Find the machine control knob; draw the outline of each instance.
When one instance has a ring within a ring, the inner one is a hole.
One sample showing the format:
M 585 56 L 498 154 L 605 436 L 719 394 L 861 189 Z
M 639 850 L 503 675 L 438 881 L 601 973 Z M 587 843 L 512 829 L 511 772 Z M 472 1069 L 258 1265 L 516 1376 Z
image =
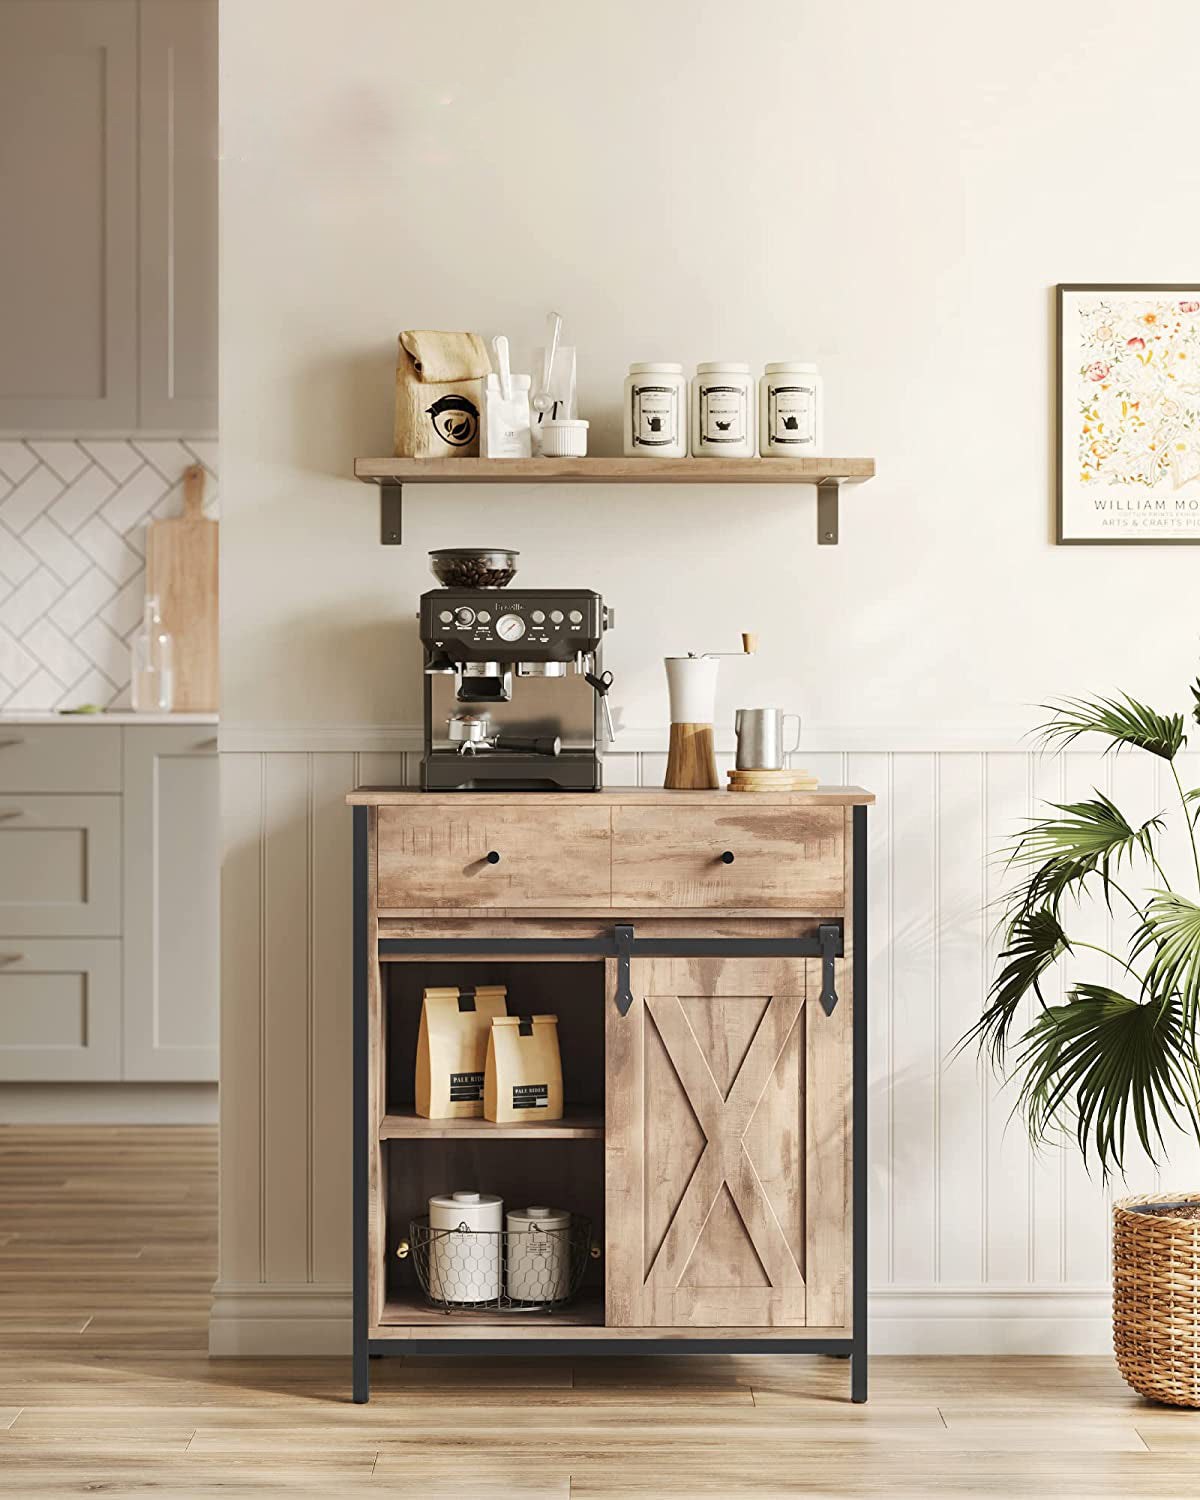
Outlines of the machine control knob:
M 455 622 L 461 627 L 467 627 L 474 623 L 475 617 L 474 609 L 464 606 L 455 610 Z
M 569 619 L 572 624 L 577 625 L 581 624 L 583 620 L 583 614 L 578 610 L 572 610 L 569 614 Z
M 563 611 L 556 609 L 551 612 L 550 619 L 555 625 L 563 623 Z
M 496 633 L 501 640 L 507 642 L 514 642 L 520 640 L 526 633 L 526 622 L 521 616 L 514 614 L 504 614 L 497 619 L 495 627 Z
M 540 610 L 533 610 L 531 617 L 532 621 L 536 624 L 542 624 L 545 620 L 546 617 L 544 611 Z
M 485 609 L 480 609 L 477 614 L 477 620 L 484 625 L 491 621 L 491 615 L 489 611 Z
M 439 621 L 443 624 L 448 624 L 452 623 L 454 617 L 452 612 L 448 610 L 442 610 L 439 615 Z

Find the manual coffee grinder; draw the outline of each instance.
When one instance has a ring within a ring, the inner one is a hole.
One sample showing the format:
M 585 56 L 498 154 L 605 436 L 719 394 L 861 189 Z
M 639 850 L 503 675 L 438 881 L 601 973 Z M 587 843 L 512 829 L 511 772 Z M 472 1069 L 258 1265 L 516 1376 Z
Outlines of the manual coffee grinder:
M 757 635 L 742 633 L 742 652 L 707 653 L 665 658 L 671 719 L 668 760 L 664 786 L 669 789 L 716 789 L 719 785 L 715 760 L 713 732 L 716 691 L 720 657 L 753 655 L 757 649 Z

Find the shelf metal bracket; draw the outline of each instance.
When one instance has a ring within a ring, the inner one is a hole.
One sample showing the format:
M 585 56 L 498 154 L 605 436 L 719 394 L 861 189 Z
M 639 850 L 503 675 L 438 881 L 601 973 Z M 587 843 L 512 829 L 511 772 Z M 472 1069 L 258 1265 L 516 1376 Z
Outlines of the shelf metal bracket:
M 837 478 L 828 478 L 817 481 L 817 540 L 819 545 L 836 545 L 839 540 L 839 503 L 841 480 Z
M 400 545 L 402 540 L 401 528 L 402 516 L 402 496 L 403 488 L 400 483 L 380 483 L 380 513 L 381 531 L 380 540 L 382 545 Z

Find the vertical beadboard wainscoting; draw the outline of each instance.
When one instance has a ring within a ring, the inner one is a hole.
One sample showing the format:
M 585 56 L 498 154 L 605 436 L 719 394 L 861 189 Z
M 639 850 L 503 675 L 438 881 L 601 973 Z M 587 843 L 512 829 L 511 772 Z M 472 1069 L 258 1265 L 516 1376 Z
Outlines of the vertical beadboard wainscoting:
M 879 797 L 870 814 L 870 998 L 871 1338 L 875 1352 L 1102 1353 L 1110 1347 L 1108 1270 L 1109 1204 L 1127 1185 L 1090 1178 L 1072 1147 L 1033 1153 L 1011 1112 L 1013 1096 L 955 1044 L 978 1015 L 997 952 L 994 903 L 1007 882 L 1001 847 L 1043 798 L 1068 801 L 1098 786 L 1137 820 L 1171 804 L 1176 793 L 1167 768 L 1141 758 L 1082 750 L 1046 757 L 1030 753 L 1014 733 L 896 729 L 811 736 L 798 759 L 826 781 L 862 783 Z M 350 1350 L 350 818 L 342 798 L 353 784 L 414 784 L 420 733 L 408 731 L 222 729 L 223 819 L 220 1276 L 215 1292 L 210 1341 L 214 1354 L 294 1354 Z M 1142 1162 L 1130 1166 L 1127 1189 L 1200 1187 L 1200 1151 L 1183 1141 L 1159 1175 Z M 639 748 L 605 758 L 608 785 L 661 785 L 665 753 Z M 1074 928 L 1082 939 L 1122 939 L 1103 907 Z M 1168 846 L 1167 872 L 1183 883 L 1191 866 L 1182 848 Z M 1074 972 L 1120 985 L 1103 958 Z M 1188 754 L 1184 785 L 1200 785 L 1200 755 Z M 663 736 L 626 736 L 626 744 L 653 745 Z

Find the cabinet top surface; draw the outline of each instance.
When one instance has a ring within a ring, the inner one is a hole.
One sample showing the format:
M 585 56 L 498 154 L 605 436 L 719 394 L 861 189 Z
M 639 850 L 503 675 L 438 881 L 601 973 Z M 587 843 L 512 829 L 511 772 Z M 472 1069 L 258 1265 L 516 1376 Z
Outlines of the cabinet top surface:
M 21 725 L 32 726 L 55 725 L 77 727 L 101 725 L 120 726 L 217 725 L 220 719 L 216 713 L 140 713 L 116 711 L 91 714 L 75 714 L 11 711 L 0 711 L 0 727 Z
M 745 793 L 719 789 L 682 791 L 662 788 L 613 788 L 597 792 L 434 792 L 415 789 L 361 786 L 347 795 L 349 805 L 383 807 L 445 804 L 450 806 L 513 805 L 649 806 L 653 805 L 747 807 L 761 806 L 826 807 L 869 805 L 875 801 L 874 794 L 858 786 L 822 786 L 808 791 Z

